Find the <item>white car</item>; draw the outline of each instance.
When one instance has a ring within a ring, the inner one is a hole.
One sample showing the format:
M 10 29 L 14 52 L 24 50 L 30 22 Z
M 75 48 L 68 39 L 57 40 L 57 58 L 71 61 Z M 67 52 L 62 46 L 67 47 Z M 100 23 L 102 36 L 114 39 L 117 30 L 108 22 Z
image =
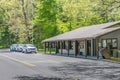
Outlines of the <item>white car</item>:
M 18 52 L 22 52 L 23 50 L 24 44 L 17 44 L 17 50 Z
M 32 44 L 24 44 L 22 52 L 25 53 L 33 53 L 31 52 L 37 53 L 37 48 Z
M 17 44 L 12 44 L 10 47 L 10 51 L 16 51 L 17 49 Z

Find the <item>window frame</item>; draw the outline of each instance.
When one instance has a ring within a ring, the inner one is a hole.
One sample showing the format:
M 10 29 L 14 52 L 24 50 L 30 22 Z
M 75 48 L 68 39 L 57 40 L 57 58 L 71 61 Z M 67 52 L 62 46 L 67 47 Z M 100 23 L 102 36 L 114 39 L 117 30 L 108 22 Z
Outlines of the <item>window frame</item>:
M 106 48 L 109 43 L 107 41 L 110 40 L 112 41 L 110 42 L 112 46 L 112 49 L 117 49 L 118 47 L 118 39 L 116 38 L 106 38 L 108 39 L 103 39 L 101 40 L 102 46 L 102 48 Z M 103 47 L 103 40 L 107 40 L 106 41 L 106 47 Z M 116 47 L 113 47 L 113 40 L 116 40 Z
M 114 38 L 111 40 L 112 46 L 113 49 L 117 49 L 118 47 L 118 39 L 116 38 Z M 113 47 L 113 40 L 116 40 L 116 47 Z

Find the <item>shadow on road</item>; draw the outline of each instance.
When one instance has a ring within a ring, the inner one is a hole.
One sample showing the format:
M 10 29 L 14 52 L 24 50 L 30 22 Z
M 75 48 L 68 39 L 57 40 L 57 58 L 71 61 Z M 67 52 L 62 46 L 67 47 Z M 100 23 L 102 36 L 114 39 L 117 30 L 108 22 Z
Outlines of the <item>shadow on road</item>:
M 119 65 L 118 67 L 113 65 L 114 66 L 101 66 L 97 64 L 98 65 L 88 63 L 86 64 L 82 63 L 84 64 L 80 63 L 77 64 L 73 63 L 75 64 L 71 63 L 73 64 L 67 64 L 67 63 L 63 66 L 55 67 L 51 67 L 51 71 L 52 70 L 62 75 L 66 78 L 66 76 L 69 77 L 73 76 L 72 77 L 73 79 L 78 80 L 120 80 L 120 69 Z
M 14 78 L 17 80 L 71 80 L 69 79 L 60 78 L 54 77 L 50 77 L 38 76 L 19 76 Z

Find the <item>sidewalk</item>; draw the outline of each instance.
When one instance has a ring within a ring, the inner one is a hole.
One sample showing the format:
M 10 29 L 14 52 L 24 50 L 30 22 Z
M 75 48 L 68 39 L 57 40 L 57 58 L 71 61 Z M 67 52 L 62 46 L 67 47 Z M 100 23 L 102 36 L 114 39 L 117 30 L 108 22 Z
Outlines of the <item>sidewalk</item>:
M 97 60 L 97 57 L 95 56 L 86 56 L 88 57 L 80 55 L 75 56 L 74 54 L 69 54 L 70 55 L 68 56 L 68 54 L 64 53 L 62 54 L 59 53 L 55 55 L 59 56 L 69 57 L 79 58 L 88 59 Z

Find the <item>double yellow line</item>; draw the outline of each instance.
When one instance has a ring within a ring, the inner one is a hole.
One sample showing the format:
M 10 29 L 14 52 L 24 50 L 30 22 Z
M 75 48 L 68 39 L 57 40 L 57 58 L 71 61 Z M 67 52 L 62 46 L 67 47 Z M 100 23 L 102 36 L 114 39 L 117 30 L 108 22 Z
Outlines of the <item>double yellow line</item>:
M 0 54 L 0 56 L 2 56 L 14 61 L 21 63 L 30 67 L 35 67 L 36 65 L 29 63 L 28 62 L 17 59 L 6 55 Z

